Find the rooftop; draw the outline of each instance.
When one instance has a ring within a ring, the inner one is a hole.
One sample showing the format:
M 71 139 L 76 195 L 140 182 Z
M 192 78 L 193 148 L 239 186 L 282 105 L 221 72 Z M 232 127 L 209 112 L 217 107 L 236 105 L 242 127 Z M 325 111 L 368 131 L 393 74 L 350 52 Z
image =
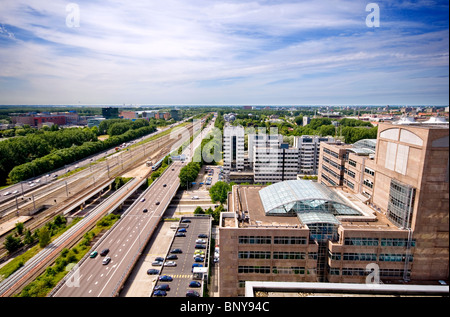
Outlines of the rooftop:
M 347 192 L 345 188 L 329 188 L 315 182 L 304 180 L 299 181 L 287 181 L 268 186 L 246 185 L 237 185 L 233 186 L 229 201 L 228 212 L 223 218 L 222 227 L 275 227 L 300 228 L 311 223 L 329 223 L 339 225 L 351 229 L 366 229 L 400 230 L 389 221 L 385 215 L 377 211 L 367 204 L 363 197 Z M 299 212 L 267 213 L 263 201 L 265 200 L 268 206 L 273 206 L 276 200 L 284 207 L 283 199 L 287 199 L 285 203 L 289 206 L 295 198 L 301 199 L 307 197 L 296 207 L 304 210 Z M 302 185 L 311 191 L 302 192 L 289 196 L 289 192 L 299 191 Z M 300 182 L 295 190 L 293 183 Z M 308 199 L 313 197 L 319 197 L 323 199 Z M 283 183 L 288 183 L 283 185 L 272 186 Z

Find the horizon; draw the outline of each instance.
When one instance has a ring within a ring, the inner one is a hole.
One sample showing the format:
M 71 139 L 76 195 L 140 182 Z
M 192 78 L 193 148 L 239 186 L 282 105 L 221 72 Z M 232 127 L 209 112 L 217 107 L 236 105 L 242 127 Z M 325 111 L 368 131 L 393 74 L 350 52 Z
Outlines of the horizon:
M 352 1 L 348 0 L 331 1 L 259 0 L 252 1 L 219 0 L 130 2 L 119 0 L 114 2 L 81 0 L 70 3 L 63 1 L 3 1 L 0 13 L 0 105 L 156 105 L 216 106 L 263 105 L 325 105 L 331 106 L 346 105 L 448 105 L 449 95 L 449 40 L 449 2 L 441 0 Z

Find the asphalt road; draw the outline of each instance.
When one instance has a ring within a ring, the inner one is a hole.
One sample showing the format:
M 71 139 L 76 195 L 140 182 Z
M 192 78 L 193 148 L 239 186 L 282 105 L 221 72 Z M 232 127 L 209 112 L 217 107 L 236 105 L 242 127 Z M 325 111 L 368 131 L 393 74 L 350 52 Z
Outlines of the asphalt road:
M 179 184 L 178 173 L 184 163 L 174 162 L 161 177 L 157 179 L 141 198 L 146 198 L 144 202 L 139 201 L 132 206 L 105 238 L 96 248 L 99 253 L 104 249 L 109 248 L 110 250 L 107 256 L 111 257 L 111 261 L 106 265 L 101 264 L 104 257 L 98 255 L 94 258 L 88 258 L 79 266 L 75 282 L 69 278 L 70 283 L 66 283 L 58 290 L 54 296 L 59 297 L 109 297 L 114 295 L 118 285 L 124 278 L 139 251 L 143 248 L 154 230 L 171 199 L 178 189 Z M 144 214 L 143 209 L 149 210 Z

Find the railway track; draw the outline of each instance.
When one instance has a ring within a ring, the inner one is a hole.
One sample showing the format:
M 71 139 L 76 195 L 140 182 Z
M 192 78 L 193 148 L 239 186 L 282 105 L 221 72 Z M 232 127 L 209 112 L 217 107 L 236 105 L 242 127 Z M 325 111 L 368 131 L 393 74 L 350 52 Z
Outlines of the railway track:
M 104 161 L 96 164 L 95 168 L 88 168 L 76 174 L 70 176 L 67 180 L 61 179 L 57 181 L 59 185 L 51 184 L 49 189 L 44 188 L 44 195 L 35 199 L 33 198 L 34 202 L 28 202 L 27 206 L 19 209 L 18 212 L 12 212 L 1 219 L 0 223 L 20 215 L 29 215 L 38 206 L 54 204 L 50 208 L 33 216 L 26 224 L 26 228 L 32 231 L 44 225 L 56 216 L 63 213 L 73 202 L 81 197 L 86 197 L 86 200 L 91 197 L 93 192 L 108 185 L 114 178 L 132 170 L 142 164 L 150 157 L 155 161 L 160 159 L 169 154 L 173 144 L 179 142 L 179 139 L 174 139 L 172 135 L 164 135 L 155 140 L 143 144 L 136 147 L 130 151 L 125 151 L 114 154 Z M 3 245 L 6 234 L 0 238 L 0 258 L 5 256 L 6 252 Z M 193 129 L 193 124 L 191 124 L 186 128 L 191 134 Z M 70 195 L 68 195 L 69 191 L 69 185 L 70 183 Z

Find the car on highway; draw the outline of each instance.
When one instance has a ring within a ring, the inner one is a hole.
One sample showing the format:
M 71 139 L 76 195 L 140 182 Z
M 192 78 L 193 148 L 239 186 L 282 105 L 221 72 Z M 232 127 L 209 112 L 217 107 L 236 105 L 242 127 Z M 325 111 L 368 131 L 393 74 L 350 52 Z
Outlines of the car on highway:
M 155 290 L 153 294 L 153 296 L 166 296 L 167 294 L 167 292 L 163 290 Z
M 141 202 L 145 202 L 145 198 L 143 198 L 142 197 Z
M 102 256 L 106 256 L 109 252 L 110 251 L 109 248 L 105 248 L 107 249 L 102 250 L 100 254 Z
M 192 281 L 189 283 L 189 287 L 194 288 L 196 288 L 201 287 L 201 283 L 197 281 Z
M 173 281 L 173 278 L 171 276 L 165 275 L 163 275 L 158 278 L 160 282 L 161 281 L 169 281 L 167 282 Z
M 168 184 L 163 184 L 163 187 L 166 187 L 167 185 Z
M 173 254 L 178 253 L 182 253 L 182 250 L 178 248 L 174 249 L 169 252 Z
M 169 291 L 170 289 L 170 288 L 169 284 L 159 284 L 157 285 L 156 285 L 154 289 L 156 290 L 160 290 Z
M 160 271 L 156 269 L 149 269 L 148 271 L 147 269 L 147 274 L 149 275 L 153 275 L 161 273 L 160 272 Z
M 111 259 L 110 257 L 105 257 L 107 258 L 104 258 L 102 264 L 103 262 L 103 266 L 104 265 L 110 264 L 108 263 L 112 260 Z
M 196 291 L 192 290 L 188 290 L 186 293 L 186 297 L 200 297 L 200 294 Z
M 177 263 L 173 261 L 166 261 L 164 264 L 164 266 L 171 267 L 176 267 L 177 265 Z
M 143 209 L 143 213 L 149 212 L 148 211 L 147 207 L 146 209 Z
M 91 251 L 90 258 L 95 258 L 98 254 L 98 252 L 97 251 L 93 251 L 92 253 Z
M 155 205 L 159 205 L 160 203 L 158 200 L 155 204 Z

